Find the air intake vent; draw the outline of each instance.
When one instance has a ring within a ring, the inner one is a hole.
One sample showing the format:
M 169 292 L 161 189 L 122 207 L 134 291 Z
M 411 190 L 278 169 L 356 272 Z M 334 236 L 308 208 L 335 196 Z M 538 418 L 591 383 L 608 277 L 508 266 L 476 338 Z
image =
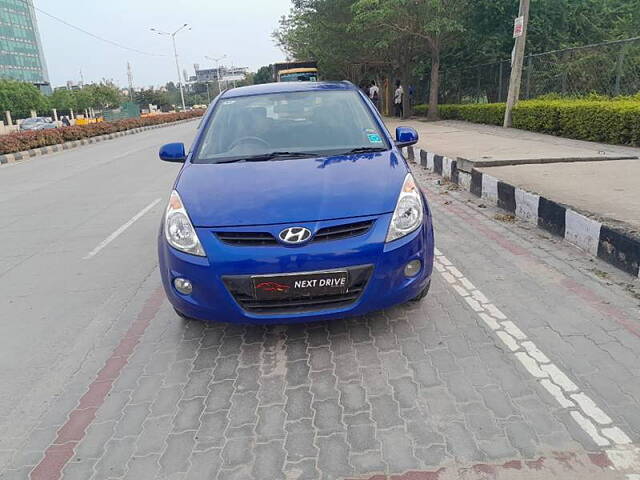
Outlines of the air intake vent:
M 269 232 L 217 232 L 216 235 L 222 242 L 230 245 L 243 246 L 259 246 L 276 245 L 277 243 L 276 239 Z
M 374 222 L 373 220 L 372 220 L 323 228 L 318 231 L 312 241 L 326 241 L 343 239 L 362 235 L 368 232 L 371 228 Z

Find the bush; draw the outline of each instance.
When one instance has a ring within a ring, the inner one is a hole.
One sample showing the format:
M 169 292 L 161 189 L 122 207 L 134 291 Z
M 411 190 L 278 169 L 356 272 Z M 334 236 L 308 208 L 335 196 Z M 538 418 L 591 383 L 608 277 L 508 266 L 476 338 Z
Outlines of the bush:
M 145 126 L 163 124 L 202 116 L 205 110 L 191 110 L 191 111 L 150 116 L 141 118 L 133 118 L 109 122 L 103 122 L 79 126 L 71 126 L 48 130 L 17 132 L 6 135 L 0 137 L 0 154 L 12 153 L 59 144 L 69 141 L 73 141 L 128 130 Z
M 640 101 L 635 97 L 620 98 L 613 100 L 590 96 L 577 99 L 539 99 L 520 102 L 513 112 L 513 124 L 515 128 L 584 140 L 623 145 L 640 146 Z M 492 125 L 502 125 L 505 107 L 505 103 L 487 104 L 444 105 L 438 106 L 441 119 L 461 120 Z M 413 110 L 418 114 L 426 114 L 427 106 L 418 104 Z

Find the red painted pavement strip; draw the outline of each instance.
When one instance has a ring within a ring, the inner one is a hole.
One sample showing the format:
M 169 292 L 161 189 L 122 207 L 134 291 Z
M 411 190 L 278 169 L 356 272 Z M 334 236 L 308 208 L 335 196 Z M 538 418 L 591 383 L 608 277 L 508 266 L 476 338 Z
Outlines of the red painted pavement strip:
M 622 310 L 610 304 L 594 291 L 576 282 L 562 273 L 558 272 L 563 278 L 559 283 L 564 288 L 587 303 L 590 307 L 611 318 L 617 323 L 636 336 L 640 337 L 640 325 L 632 319 Z M 483 234 L 514 255 L 550 269 L 552 268 L 536 257 L 527 250 L 517 245 L 494 230 L 484 225 L 476 218 L 472 215 L 453 205 L 446 203 L 434 195 L 429 198 L 430 202 L 435 203 L 466 221 Z
M 432 471 L 408 471 L 402 474 L 394 474 L 390 475 L 378 474 L 371 477 L 366 476 L 350 478 L 350 480 L 442 480 L 454 478 L 458 479 L 463 478 L 486 479 L 499 477 L 504 479 L 507 471 L 512 470 L 525 473 L 530 472 L 542 472 L 547 464 L 550 468 L 548 472 L 552 472 L 556 466 L 561 465 L 565 468 L 567 472 L 596 474 L 600 470 L 609 472 L 612 465 L 605 453 L 580 453 L 554 452 L 551 456 L 530 460 L 513 460 L 500 464 L 491 464 L 485 463 L 477 464 L 467 467 L 445 467 Z
M 58 430 L 56 439 L 46 450 L 43 458 L 30 474 L 31 480 L 56 480 L 60 478 L 64 467 L 73 456 L 75 448 L 84 437 L 87 429 L 93 421 L 99 407 L 103 404 L 113 385 L 114 381 L 120 374 L 148 326 L 159 310 L 165 298 L 162 288 L 158 287 L 148 298 L 139 314 L 94 380 L 89 386 L 87 391 L 81 398 L 76 408 L 70 412 L 66 423 Z

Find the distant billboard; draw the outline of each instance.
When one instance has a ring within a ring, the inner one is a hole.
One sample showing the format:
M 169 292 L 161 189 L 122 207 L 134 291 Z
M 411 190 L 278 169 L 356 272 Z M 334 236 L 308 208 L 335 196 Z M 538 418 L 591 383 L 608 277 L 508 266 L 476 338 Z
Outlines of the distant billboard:
M 224 75 L 221 80 L 227 82 L 232 81 L 240 81 L 245 79 L 245 74 L 237 73 L 238 74 L 234 74 Z

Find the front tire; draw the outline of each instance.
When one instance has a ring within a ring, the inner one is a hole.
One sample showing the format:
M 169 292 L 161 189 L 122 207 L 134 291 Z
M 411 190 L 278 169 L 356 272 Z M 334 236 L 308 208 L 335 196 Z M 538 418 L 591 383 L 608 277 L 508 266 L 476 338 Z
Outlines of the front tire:
M 424 299 L 427 295 L 430 289 L 431 281 L 429 281 L 429 282 L 417 296 L 410 300 L 411 303 L 417 303 Z
M 174 307 L 173 308 L 176 314 L 184 320 L 187 321 L 192 320 L 192 319 L 184 314 Z

